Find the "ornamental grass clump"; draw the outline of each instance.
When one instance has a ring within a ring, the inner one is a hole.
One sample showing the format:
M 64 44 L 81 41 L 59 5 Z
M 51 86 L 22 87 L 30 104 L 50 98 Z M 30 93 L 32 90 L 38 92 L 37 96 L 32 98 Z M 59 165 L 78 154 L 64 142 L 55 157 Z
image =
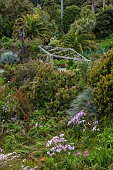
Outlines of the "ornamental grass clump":
M 68 141 L 64 138 L 64 134 L 61 134 L 61 135 L 53 137 L 50 141 L 49 139 L 46 145 L 46 147 L 51 147 L 49 151 L 48 150 L 47 155 L 52 156 L 57 154 L 55 153 L 59 153 L 63 151 L 69 154 L 69 156 L 74 149 L 75 149 L 72 143 L 72 145 L 65 143 Z

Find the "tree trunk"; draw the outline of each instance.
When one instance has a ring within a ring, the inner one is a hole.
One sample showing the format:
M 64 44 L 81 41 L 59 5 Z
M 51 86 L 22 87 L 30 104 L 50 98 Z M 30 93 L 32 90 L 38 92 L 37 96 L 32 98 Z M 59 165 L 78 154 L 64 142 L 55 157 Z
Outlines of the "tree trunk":
M 61 0 L 61 27 L 63 23 L 62 24 L 63 14 L 63 7 L 64 9 L 63 4 L 63 0 Z
M 91 9 L 92 7 L 92 12 L 96 13 L 95 12 L 95 0 L 92 0 L 92 4 Z
M 103 0 L 103 11 L 105 7 L 105 0 Z

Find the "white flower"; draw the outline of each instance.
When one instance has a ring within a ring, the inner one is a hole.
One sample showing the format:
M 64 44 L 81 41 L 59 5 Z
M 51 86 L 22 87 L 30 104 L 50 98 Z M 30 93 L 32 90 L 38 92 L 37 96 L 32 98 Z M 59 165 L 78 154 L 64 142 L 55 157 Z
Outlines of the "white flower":
M 50 155 L 50 152 L 48 150 L 47 154 Z
M 62 137 L 60 138 L 64 137 L 64 134 L 60 134 L 59 137 Z

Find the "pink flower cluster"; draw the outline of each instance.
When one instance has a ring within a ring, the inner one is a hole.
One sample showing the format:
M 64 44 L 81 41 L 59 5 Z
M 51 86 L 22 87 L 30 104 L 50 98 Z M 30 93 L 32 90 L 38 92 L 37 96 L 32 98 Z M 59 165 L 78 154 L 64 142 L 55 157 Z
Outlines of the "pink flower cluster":
M 83 156 L 86 157 L 88 156 L 88 150 L 85 150 Z M 77 156 L 81 155 L 81 152 L 78 152 L 74 155 Z
M 15 158 L 21 157 L 19 155 L 18 156 L 16 152 L 5 154 L 1 153 L 4 151 L 2 150 L 4 149 L 0 148 L 0 165 L 2 166 L 6 165 L 9 161 L 11 161 Z
M 73 145 L 71 146 L 70 144 L 66 144 L 66 140 L 67 141 L 66 139 L 65 141 L 64 134 L 61 134 L 61 135 L 53 137 L 50 141 L 49 139 L 46 145 L 46 147 L 48 147 L 53 146 L 49 149 L 51 150 L 46 153 L 50 156 L 56 155 L 56 153 L 60 153 L 62 151 L 67 152 L 70 156 L 72 150 L 73 151 L 75 149 Z
M 78 113 L 68 122 L 67 126 L 68 126 L 72 123 L 73 124 L 79 124 L 83 122 L 83 119 L 81 122 L 81 118 L 87 115 L 87 112 L 86 114 L 83 110 Z

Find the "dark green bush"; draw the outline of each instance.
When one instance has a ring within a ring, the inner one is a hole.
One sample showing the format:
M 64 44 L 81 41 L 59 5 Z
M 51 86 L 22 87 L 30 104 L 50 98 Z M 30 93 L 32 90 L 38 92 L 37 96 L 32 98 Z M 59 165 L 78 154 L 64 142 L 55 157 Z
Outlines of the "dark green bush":
M 93 93 L 94 99 L 98 106 L 98 109 L 101 115 L 101 116 L 106 115 L 112 115 L 113 113 L 113 51 L 109 51 L 97 64 L 98 65 L 93 66 L 92 70 L 91 68 L 90 76 L 89 81 L 90 79 L 90 84 L 92 85 L 93 89 Z
M 95 27 L 94 32 L 96 35 L 96 36 L 101 37 L 105 37 L 109 35 L 109 34 L 113 32 L 113 8 L 105 10 L 98 15 L 96 19 L 96 23 Z
M 76 19 L 80 18 L 79 17 L 80 12 L 80 8 L 75 5 L 71 5 L 71 6 L 66 7 L 64 11 L 63 22 L 63 30 L 66 34 L 67 33 L 70 27 L 70 23 L 71 25 L 75 20 Z

